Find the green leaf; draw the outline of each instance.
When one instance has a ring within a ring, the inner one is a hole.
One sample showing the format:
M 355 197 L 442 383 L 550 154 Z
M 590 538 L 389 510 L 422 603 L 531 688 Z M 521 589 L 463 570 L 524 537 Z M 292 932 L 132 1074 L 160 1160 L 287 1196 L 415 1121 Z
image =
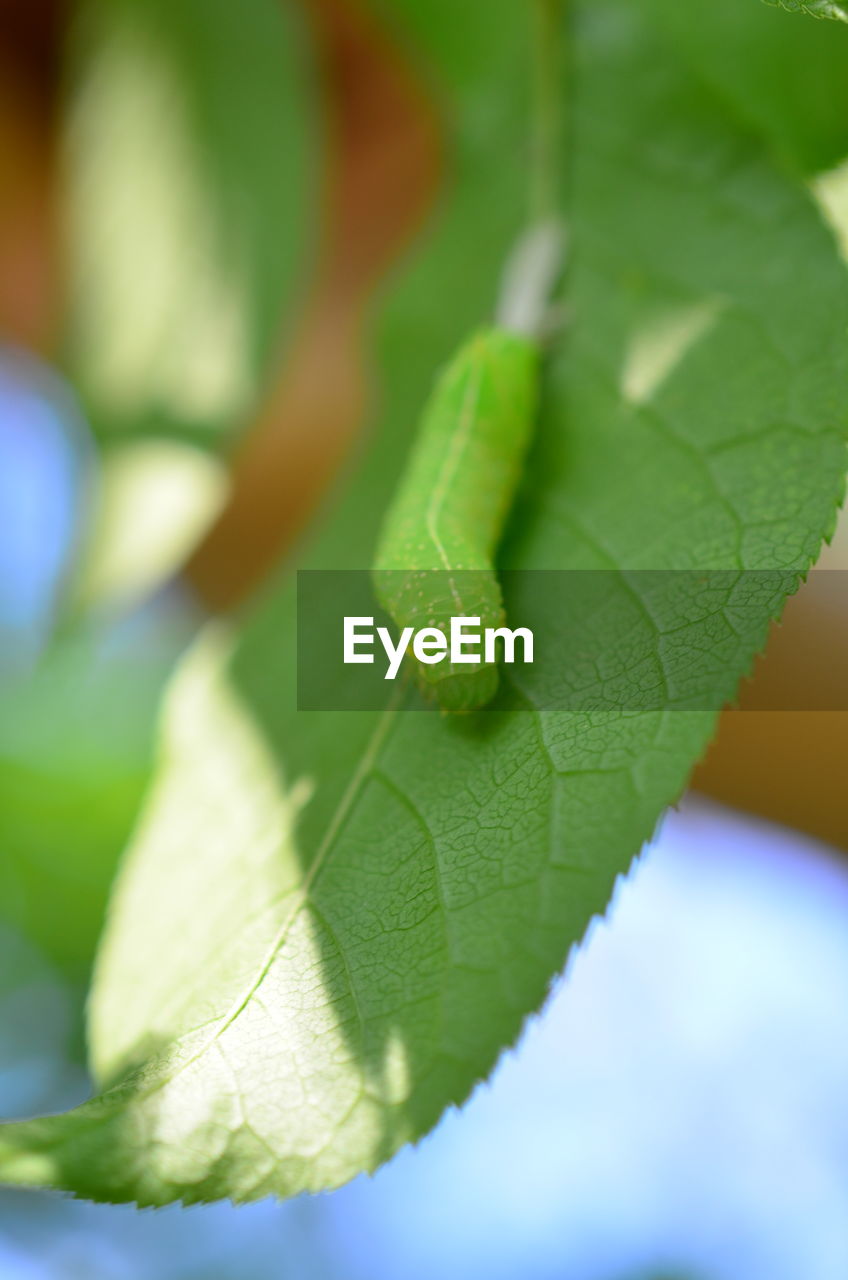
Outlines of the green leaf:
M 790 12 L 800 12 L 819 18 L 827 18 L 839 20 L 844 22 L 848 21 L 848 6 L 840 0 L 768 0 L 769 3 L 778 4 L 782 8 Z
M 26 934 L 68 976 L 78 981 L 89 976 L 118 856 L 130 834 L 150 776 L 157 704 L 169 670 L 179 651 L 179 636 L 161 637 L 158 649 L 137 643 L 107 639 L 101 627 L 79 627 L 56 637 L 34 671 L 0 680 L 0 917 Z
M 314 193 L 310 148 L 313 115 L 302 34 L 294 5 L 270 0 L 248 0 L 235 6 L 224 0 L 84 0 L 78 15 L 72 49 L 67 117 L 64 210 L 70 291 L 67 336 L 69 370 L 98 432 L 184 434 L 205 442 L 242 424 L 254 407 L 270 359 L 279 343 L 284 315 L 302 278 Z
M 809 176 L 834 167 L 848 155 L 848 30 L 823 23 L 790 20 L 774 8 L 755 1 L 741 4 L 736 0 L 713 0 L 701 10 L 697 22 L 691 21 L 691 6 L 669 4 L 667 0 L 644 0 L 691 64 L 693 72 L 704 79 L 740 121 L 761 133 L 781 161 Z
M 136 437 L 112 446 L 102 456 L 87 536 L 78 558 L 72 592 L 74 603 L 83 608 L 127 609 L 133 602 L 147 599 L 179 572 L 200 538 L 225 504 L 230 479 L 222 461 L 209 452 L 182 441 Z
M 397 700 L 380 713 L 296 713 L 293 591 L 285 581 L 234 639 L 210 635 L 177 677 L 169 698 L 157 780 L 116 892 L 92 1002 L 92 1057 L 106 1091 L 77 1111 L 0 1130 L 0 1178 L 61 1187 L 92 1198 L 150 1203 L 253 1197 L 335 1186 L 427 1132 L 448 1105 L 461 1103 L 517 1034 L 662 813 L 679 795 L 714 726 L 714 711 L 496 712 L 468 718 L 405 713 Z M 848 289 L 836 250 L 805 190 L 771 162 L 768 148 L 699 80 L 644 7 L 620 0 L 578 5 L 569 111 L 572 124 L 570 323 L 550 361 L 542 420 L 502 559 L 505 568 L 609 568 L 612 604 L 631 615 L 639 654 L 668 672 L 675 620 L 629 570 L 729 568 L 745 592 L 746 570 L 786 570 L 793 586 L 832 527 L 844 475 Z M 369 457 L 313 551 L 312 566 L 366 568 L 419 409 L 440 361 L 493 307 L 496 274 L 523 218 L 526 5 L 397 0 L 397 12 L 439 71 L 452 125 L 454 187 L 427 242 L 386 303 L 378 329 L 383 423 Z M 774 589 L 727 598 L 690 624 L 714 698 L 728 697 L 762 642 L 778 601 Z M 581 655 L 563 644 L 563 674 Z

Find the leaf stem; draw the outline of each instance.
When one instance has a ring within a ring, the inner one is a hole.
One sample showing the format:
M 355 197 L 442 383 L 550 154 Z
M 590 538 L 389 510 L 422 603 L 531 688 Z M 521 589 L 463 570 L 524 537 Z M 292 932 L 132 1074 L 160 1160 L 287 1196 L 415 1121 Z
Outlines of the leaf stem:
M 542 341 L 550 327 L 551 294 L 560 276 L 564 259 L 566 235 L 561 210 L 564 196 L 563 185 L 563 125 L 564 33 L 568 0 L 532 0 L 531 119 L 528 189 L 529 195 L 528 223 L 507 260 L 503 271 L 497 311 L 497 322 L 509 331 Z
M 564 59 L 563 40 L 566 0 L 533 0 L 532 11 L 532 85 L 533 91 L 530 189 L 530 224 L 549 221 L 558 216 L 563 126 L 562 116 Z

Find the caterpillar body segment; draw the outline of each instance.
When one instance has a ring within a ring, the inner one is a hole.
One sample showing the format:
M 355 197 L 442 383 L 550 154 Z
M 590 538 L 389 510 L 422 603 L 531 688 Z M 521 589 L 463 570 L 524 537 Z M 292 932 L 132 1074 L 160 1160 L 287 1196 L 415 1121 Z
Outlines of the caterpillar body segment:
M 423 415 L 420 430 L 380 536 L 373 574 L 376 596 L 398 627 L 433 628 L 449 633 L 451 617 L 479 617 L 481 629 L 500 627 L 504 622 L 503 596 L 495 573 L 494 557 L 520 477 L 535 418 L 538 397 L 539 351 L 535 340 L 496 326 L 476 332 L 460 349 L 439 378 Z M 490 702 L 498 687 L 496 662 L 461 665 L 445 660 L 433 665 L 416 664 L 422 686 L 433 693 L 443 709 L 455 712 L 474 711 Z

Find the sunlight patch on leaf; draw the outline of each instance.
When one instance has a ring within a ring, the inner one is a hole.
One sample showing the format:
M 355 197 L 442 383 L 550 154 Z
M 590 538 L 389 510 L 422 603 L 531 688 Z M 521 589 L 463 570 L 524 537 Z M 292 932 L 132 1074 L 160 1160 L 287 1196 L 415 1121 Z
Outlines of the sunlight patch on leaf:
M 130 1063 L 144 1058 L 148 1045 L 164 1043 L 198 1023 L 225 1017 L 230 1000 L 236 1002 L 259 953 L 272 944 L 288 902 L 295 902 L 303 871 L 294 845 L 294 823 L 311 793 L 311 784 L 303 778 L 286 791 L 273 755 L 226 679 L 225 670 L 231 641 L 224 628 L 215 626 L 206 631 L 172 681 L 163 709 L 158 776 L 135 835 L 131 859 L 139 871 L 125 875 L 110 912 L 110 924 L 100 954 L 90 1016 L 90 1041 L 94 1069 L 101 1080 L 115 1078 Z M 206 816 L 204 875 L 199 884 L 190 851 L 197 837 L 192 825 L 201 810 Z M 205 991 L 208 972 L 219 972 L 223 986 L 210 1001 Z M 151 972 L 146 955 L 168 955 L 167 969 Z M 239 927 L 249 928 L 251 944 L 245 953 Z M 128 985 L 138 993 L 130 1005 L 123 998 Z M 161 902 L 163 883 L 169 884 L 167 902 Z
M 843 164 L 827 172 L 817 175 L 811 182 L 811 189 L 825 217 L 835 234 L 844 258 L 848 262 L 848 159 Z
M 622 393 L 627 400 L 637 404 L 646 403 L 684 357 L 687 351 L 707 333 L 719 314 L 722 304 L 721 299 L 707 299 L 690 305 L 661 312 L 652 323 L 648 322 L 633 336 L 624 358 L 622 374 Z

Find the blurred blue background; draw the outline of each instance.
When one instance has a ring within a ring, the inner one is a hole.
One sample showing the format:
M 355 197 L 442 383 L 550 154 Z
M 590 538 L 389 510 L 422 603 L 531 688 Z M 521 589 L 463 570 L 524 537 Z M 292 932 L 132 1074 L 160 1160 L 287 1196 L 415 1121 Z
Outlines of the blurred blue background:
M 461 1113 L 449 1113 L 432 1136 L 379 1172 L 333 1194 L 287 1203 L 147 1211 L 87 1204 L 48 1194 L 0 1191 L 0 1275 L 5 1280 L 317 1279 L 576 1280 L 844 1280 L 848 1273 L 848 1027 L 848 867 L 837 855 L 799 835 L 692 800 L 670 815 L 553 993 L 547 1007 Z M 55 741 L 78 712 L 52 700 L 55 719 L 39 731 L 25 706 L 45 706 L 34 659 L 58 681 L 64 649 L 84 650 L 89 693 L 130 653 L 132 678 L 180 643 L 179 609 L 167 593 L 143 612 L 99 606 L 80 633 L 66 570 L 71 549 L 85 540 L 83 495 L 105 477 L 97 475 L 78 410 L 54 374 L 8 351 L 0 360 L 0 623 L 4 640 L 2 769 L 33 751 L 40 733 Z M 63 1107 L 87 1094 L 79 1040 L 81 986 L 57 949 L 55 931 L 38 936 L 14 915 L 14 887 L 5 892 L 0 940 L 0 1109 L 7 1117 Z M 122 751 L 143 753 L 152 697 L 119 703 Z M 124 810 L 104 819 L 110 847 Z M 114 755 L 106 714 L 96 726 Z M 79 685 L 80 665 L 70 662 L 70 684 Z M 128 747 L 126 720 L 139 730 Z
M 547 1008 L 461 1113 L 451 1113 L 417 1149 L 406 1150 L 381 1172 L 330 1195 L 290 1202 L 148 1211 L 84 1204 L 44 1194 L 6 1192 L 0 1195 L 0 1272 L 4 1277 L 121 1280 L 196 1277 L 385 1280 L 439 1276 L 467 1280 L 630 1280 L 666 1277 L 718 1280 L 843 1280 L 848 1273 L 848 1104 L 848 1037 L 844 1015 L 848 966 L 848 874 L 826 851 L 787 832 L 693 803 L 670 817 L 551 997 Z M 43 963 L 18 951 L 15 963 L 32 965 L 31 982 L 7 995 L 0 1006 L 4 1040 L 0 1078 L 3 1111 L 20 1113 L 73 1100 L 83 1092 L 78 1069 L 56 1070 L 67 1020 L 62 986 Z

